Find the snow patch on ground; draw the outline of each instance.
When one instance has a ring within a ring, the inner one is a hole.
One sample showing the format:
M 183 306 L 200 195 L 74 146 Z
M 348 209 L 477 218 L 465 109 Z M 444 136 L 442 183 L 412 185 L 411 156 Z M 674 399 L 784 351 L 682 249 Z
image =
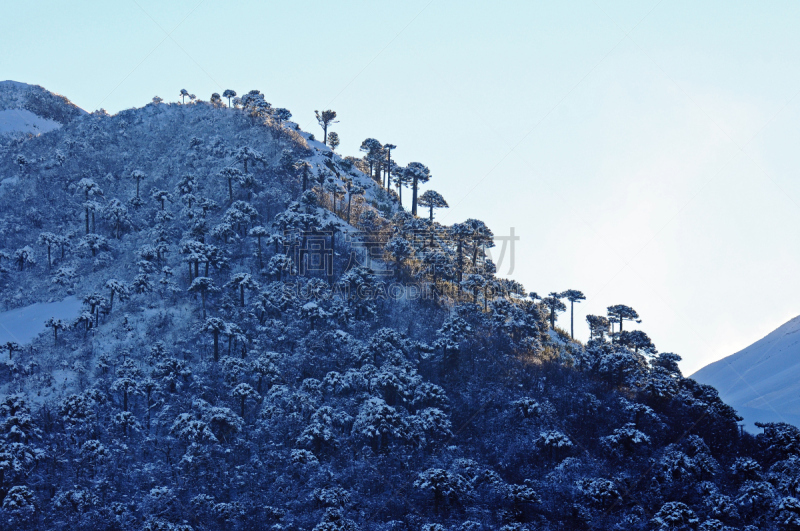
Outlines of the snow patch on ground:
M 69 321 L 75 319 L 79 314 L 82 304 L 76 297 L 68 297 L 60 301 L 45 303 L 37 303 L 21 308 L 0 312 L 0 344 L 13 341 L 23 345 L 29 342 L 45 330 L 45 322 L 51 317 Z
M 0 134 L 11 133 L 25 133 L 42 134 L 60 128 L 61 124 L 53 120 L 43 118 L 26 109 L 8 109 L 6 110 L 0 110 Z
M 800 315 L 783 325 L 765 337 L 739 352 L 707 366 L 690 376 L 697 381 L 714 386 L 719 392 L 722 399 L 736 409 L 739 414 L 744 417 L 747 429 L 756 431 L 754 422 L 786 422 L 800 426 Z

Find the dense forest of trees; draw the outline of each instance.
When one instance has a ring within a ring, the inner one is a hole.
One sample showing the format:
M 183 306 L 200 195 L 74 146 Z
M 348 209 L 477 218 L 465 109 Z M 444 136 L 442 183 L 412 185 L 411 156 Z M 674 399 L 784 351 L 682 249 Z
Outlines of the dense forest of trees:
M 541 297 L 514 281 L 498 277 L 489 253 L 494 236 L 477 218 L 447 226 L 434 221 L 434 209 L 448 208 L 444 196 L 422 188 L 432 173 L 422 162 L 399 166 L 391 157 L 397 147 L 368 137 L 361 145 L 362 157 L 339 157 L 334 111 L 317 112 L 329 148 L 298 128 L 287 109 L 275 109 L 260 92 L 214 94 L 208 103 L 181 89 L 181 103 L 154 102 L 110 116 L 102 111 L 74 118 L 60 129 L 37 137 L 6 137 L 0 148 L 0 244 L 0 302 L 4 309 L 77 296 L 84 308 L 74 320 L 49 319 L 47 332 L 28 345 L 0 345 L 0 519 L 14 529 L 224 530 L 545 530 L 800 529 L 800 430 L 784 423 L 764 425 L 758 437 L 739 430 L 735 411 L 721 402 L 715 389 L 681 376 L 677 354 L 659 352 L 645 332 L 630 327 L 642 320 L 634 309 L 621 303 L 575 324 L 571 309 L 586 297 L 575 288 Z M 573 339 L 575 327 L 589 325 L 591 339 L 585 344 Z M 569 309 L 569 331 L 557 327 L 559 314 Z M 402 207 L 403 187 L 411 190 L 410 208 Z

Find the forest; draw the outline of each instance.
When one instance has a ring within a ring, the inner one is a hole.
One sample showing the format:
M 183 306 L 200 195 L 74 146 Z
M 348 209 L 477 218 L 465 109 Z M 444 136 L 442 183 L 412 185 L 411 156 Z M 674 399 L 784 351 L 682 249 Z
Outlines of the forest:
M 40 135 L 0 135 L 0 311 L 74 297 L 83 305 L 75 319 L 48 318 L 45 331 L 29 344 L 10 342 L 0 346 L 0 518 L 6 529 L 213 530 L 515 531 L 532 530 L 800 530 L 800 429 L 788 424 L 763 424 L 757 436 L 739 429 L 737 413 L 710 387 L 681 376 L 678 353 L 660 352 L 639 325 L 647 319 L 620 301 L 608 301 L 608 314 L 573 323 L 570 309 L 586 298 L 577 288 L 538 294 L 498 274 L 494 232 L 477 218 L 445 226 L 435 220 L 448 201 L 433 189 L 436 174 L 420 161 L 401 166 L 391 158 L 396 146 L 367 137 L 358 157 L 338 155 L 335 111 L 316 112 L 322 141 L 292 122 L 291 111 L 271 105 L 259 91 L 214 93 L 206 102 L 183 89 L 173 104 L 156 97 L 146 105 L 116 113 L 74 111 L 66 99 L 28 98 L 33 111 L 44 104 L 60 128 Z M 573 340 L 575 328 L 589 326 L 590 341 Z

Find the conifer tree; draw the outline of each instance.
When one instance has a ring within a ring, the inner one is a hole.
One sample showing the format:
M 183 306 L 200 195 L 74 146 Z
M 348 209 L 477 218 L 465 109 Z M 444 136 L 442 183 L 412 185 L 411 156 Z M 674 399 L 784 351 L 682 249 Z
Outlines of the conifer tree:
M 435 208 L 449 208 L 448 204 L 442 196 L 437 192 L 433 190 L 428 190 L 422 194 L 419 199 L 419 205 L 430 208 L 429 220 L 433 222 L 433 212 Z
M 424 164 L 417 162 L 411 162 L 406 169 L 412 189 L 412 205 L 411 214 L 415 217 L 417 214 L 417 194 L 419 185 L 428 182 L 431 177 L 430 171 Z
M 235 97 L 237 95 L 236 91 L 229 89 L 227 89 L 223 92 L 222 96 L 228 99 L 229 103 L 228 104 L 229 107 L 231 107 L 231 98 Z
M 570 290 L 563 291 L 562 296 L 570 301 L 570 310 L 571 314 L 570 317 L 571 321 L 570 335 L 573 340 L 574 338 L 574 304 L 581 301 L 586 299 L 585 295 L 581 292 L 577 290 Z
M 555 329 L 555 321 L 558 312 L 562 312 L 566 310 L 566 307 L 561 300 L 563 297 L 563 293 L 551 292 L 547 297 L 543 299 L 543 303 L 550 309 L 549 317 L 551 329 Z
M 390 176 L 392 167 L 391 152 L 394 149 L 396 149 L 396 145 L 390 144 L 386 144 L 382 147 L 386 152 L 386 159 L 384 165 L 384 180 L 383 184 L 384 188 L 388 189 L 390 185 Z
M 331 151 L 335 151 L 338 146 L 340 145 L 340 141 L 338 133 L 334 132 L 329 132 L 327 138 L 327 143 L 331 149 Z
M 323 143 L 327 143 L 328 129 L 329 125 L 336 123 L 340 123 L 335 119 L 337 115 L 335 111 L 329 110 L 325 110 L 321 113 L 315 109 L 315 115 L 317 120 L 319 124 L 323 129 L 324 134 L 323 137 Z
M 621 305 L 615 305 L 607 307 L 607 312 L 609 319 L 612 323 L 619 323 L 619 332 L 623 332 L 623 324 L 625 320 L 636 321 L 634 322 L 640 323 L 641 321 L 637 312 L 632 308 L 628 306 L 619 304 Z

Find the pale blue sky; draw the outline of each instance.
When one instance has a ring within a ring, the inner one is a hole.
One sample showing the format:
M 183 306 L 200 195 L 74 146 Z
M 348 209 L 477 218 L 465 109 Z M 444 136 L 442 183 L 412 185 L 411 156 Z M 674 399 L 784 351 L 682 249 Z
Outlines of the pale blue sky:
M 431 187 L 441 192 L 453 207 L 439 216 L 446 224 L 477 216 L 502 235 L 513 226 L 520 237 L 513 276 L 538 293 L 570 288 L 583 290 L 588 298 L 576 315 L 576 329 L 585 337 L 584 313 L 603 313 L 607 305 L 623 303 L 636 307 L 659 350 L 681 353 L 686 374 L 744 347 L 800 312 L 800 179 L 800 4 L 793 2 L 681 2 L 677 1 L 497 2 L 407 0 L 403 2 L 225 2 L 121 0 L 117 2 L 6 2 L 0 18 L 0 78 L 38 84 L 65 95 L 88 111 L 103 107 L 111 112 L 147 103 L 155 95 L 174 101 L 182 87 L 206 100 L 212 91 L 260 89 L 274 105 L 289 108 L 304 128 L 316 132 L 313 110 L 331 107 L 340 114 L 341 152 L 352 155 L 366 136 L 395 144 L 398 162 L 421 161 L 432 169 Z

